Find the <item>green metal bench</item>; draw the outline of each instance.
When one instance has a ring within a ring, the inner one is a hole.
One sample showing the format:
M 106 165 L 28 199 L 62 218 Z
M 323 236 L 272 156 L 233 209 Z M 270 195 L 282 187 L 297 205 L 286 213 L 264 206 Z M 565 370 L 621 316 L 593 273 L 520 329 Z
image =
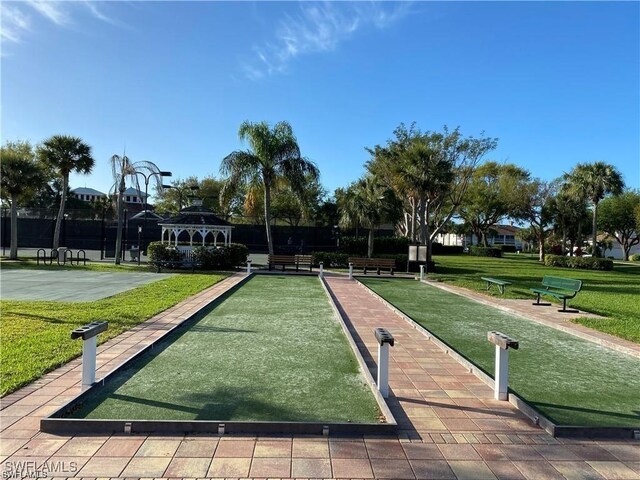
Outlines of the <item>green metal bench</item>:
M 530 290 L 537 295 L 537 301 L 532 305 L 551 305 L 539 303 L 541 295 L 548 295 L 563 300 L 563 307 L 559 312 L 576 312 L 576 310 L 566 310 L 566 301 L 575 297 L 582 287 L 582 281 L 580 280 L 549 276 L 543 276 L 542 285 L 545 288 L 531 288 Z
M 506 284 L 511 286 L 512 282 L 490 277 L 481 277 L 482 280 L 486 281 L 487 285 L 487 291 L 491 289 L 491 285 L 496 284 L 501 294 L 504 294 Z

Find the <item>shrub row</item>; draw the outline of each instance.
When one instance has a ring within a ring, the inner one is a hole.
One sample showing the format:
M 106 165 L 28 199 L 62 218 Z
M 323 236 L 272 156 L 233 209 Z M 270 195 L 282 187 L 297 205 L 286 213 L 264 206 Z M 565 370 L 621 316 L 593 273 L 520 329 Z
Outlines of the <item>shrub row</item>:
M 597 270 L 613 270 L 613 261 L 609 259 L 598 258 L 594 257 L 561 256 L 555 255 L 545 255 L 545 265 L 555 267 L 580 269 Z
M 409 239 L 405 237 L 394 237 L 387 236 L 383 237 L 374 237 L 374 252 L 377 254 L 398 254 L 408 252 Z M 368 241 L 368 237 L 359 237 L 345 236 L 340 239 L 340 252 L 352 255 L 361 255 L 363 256 L 367 254 Z
M 482 257 L 489 257 L 502 258 L 502 248 L 488 247 L 470 246 L 469 251 L 470 255 Z
M 211 247 L 205 247 L 199 246 L 193 248 L 192 253 L 194 261 L 201 262 L 204 269 L 230 268 L 245 264 L 249 251 L 245 245 L 233 243 L 227 246 Z M 148 247 L 148 252 L 149 258 L 153 261 L 179 261 L 183 259 L 183 255 L 173 246 L 159 242 L 151 242 Z
M 312 257 L 313 255 L 315 265 L 318 266 L 319 262 L 323 262 L 324 267 L 329 268 L 348 268 L 348 258 L 357 255 L 343 253 L 327 252 L 312 252 Z M 374 254 L 374 258 L 394 259 L 396 263 L 396 269 L 405 271 L 408 259 L 408 254 L 382 254 L 378 255 Z
M 150 242 L 147 248 L 147 254 L 152 261 L 180 261 L 182 257 L 181 253 L 173 246 L 159 242 Z
M 438 242 L 432 242 L 432 255 L 443 255 L 460 254 L 464 253 L 464 246 L 456 246 L 444 245 Z
M 634 255 L 630 255 L 629 259 L 631 260 L 629 261 L 640 261 L 640 254 L 632 254 Z

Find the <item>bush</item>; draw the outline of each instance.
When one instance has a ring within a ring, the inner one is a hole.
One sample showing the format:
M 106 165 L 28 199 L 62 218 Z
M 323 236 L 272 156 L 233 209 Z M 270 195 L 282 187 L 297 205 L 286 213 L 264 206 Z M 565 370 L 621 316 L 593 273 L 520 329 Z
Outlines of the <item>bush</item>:
M 150 242 L 147 248 L 147 254 L 151 261 L 180 261 L 182 257 L 181 253 L 173 246 L 159 242 Z
M 471 255 L 483 257 L 489 257 L 502 258 L 502 249 L 493 247 L 486 247 L 472 246 L 469 248 L 469 252 Z
M 249 250 L 247 246 L 243 244 L 232 243 L 225 247 L 224 247 L 227 253 L 229 265 L 231 267 L 246 265 L 247 258 L 249 255 Z
M 409 239 L 405 237 L 392 237 L 386 236 L 384 237 L 374 237 L 374 255 L 381 254 L 400 254 L 408 252 Z M 347 236 L 340 239 L 340 251 L 347 254 L 364 256 L 367 254 L 368 242 L 368 237 L 355 237 Z
M 338 268 L 348 268 L 348 258 L 350 255 L 346 253 L 326 252 L 312 252 L 311 254 L 313 257 L 315 266 L 318 266 L 320 262 L 323 262 L 324 267 L 329 268 L 329 267 Z
M 197 246 L 192 249 L 192 256 L 193 260 L 202 264 L 202 269 L 209 269 L 222 268 L 226 262 L 226 256 L 222 248 Z
M 545 258 L 545 265 L 554 267 L 580 269 L 608 271 L 613 269 L 613 261 L 609 259 L 605 259 L 592 257 L 572 257 L 553 255 L 547 255 Z
M 441 255 L 456 254 L 460 254 L 464 253 L 464 246 L 456 246 L 444 245 L 438 242 L 432 242 L 432 255 Z
M 640 261 L 640 254 L 632 254 L 634 255 L 630 255 L 629 260 L 635 262 Z
M 408 259 L 408 254 L 397 254 L 393 255 L 387 254 L 375 255 L 374 253 L 374 257 L 381 258 L 390 259 L 394 259 L 396 263 L 396 270 L 401 271 L 405 271 L 407 267 Z
M 213 247 L 206 247 L 198 246 L 193 249 L 192 254 L 194 260 L 202 263 L 204 269 L 232 268 L 246 263 L 246 260 L 249 253 L 248 248 L 242 244 L 231 244 L 227 246 Z
M 499 248 L 501 249 L 503 253 L 515 253 L 517 249 L 515 245 L 499 244 L 494 244 L 493 247 L 495 248 Z

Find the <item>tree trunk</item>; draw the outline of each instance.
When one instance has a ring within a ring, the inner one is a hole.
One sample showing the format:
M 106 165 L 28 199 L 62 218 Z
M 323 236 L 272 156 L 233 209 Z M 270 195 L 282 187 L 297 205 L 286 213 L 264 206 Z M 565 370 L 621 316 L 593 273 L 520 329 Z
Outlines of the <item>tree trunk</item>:
M 415 197 L 410 198 L 410 202 L 412 206 L 411 221 L 410 240 L 415 243 L 416 237 L 416 228 L 415 228 L 417 216 L 416 205 L 416 201 Z
M 269 181 L 265 181 L 264 188 L 264 207 L 265 219 L 266 231 L 268 247 L 268 251 L 269 255 L 274 255 L 274 249 L 270 222 L 271 222 L 270 204 L 271 200 L 270 185 Z
M 17 242 L 18 238 L 17 231 L 17 195 L 13 194 L 11 196 L 11 221 L 10 219 L 11 227 L 10 251 L 9 260 L 17 260 Z
M 63 217 L 64 215 L 69 176 L 68 174 L 63 174 L 63 181 L 59 211 L 56 219 L 56 223 L 54 233 L 52 249 L 57 249 L 60 245 L 60 236 Z
M 629 261 L 629 256 L 631 248 L 631 246 L 628 241 L 623 244 L 621 244 L 621 245 L 623 249 L 623 260 L 625 261 Z M 13 224 L 12 226 L 12 233 L 13 231 Z M 13 238 L 13 233 L 12 236 Z
M 599 250 L 597 247 L 597 202 L 594 202 L 593 212 L 592 229 L 592 255 L 595 257 L 599 257 Z
M 125 186 L 124 177 L 122 177 L 118 190 L 117 207 L 118 217 L 117 234 L 116 238 L 115 257 L 115 264 L 118 265 L 121 263 L 122 253 L 122 244 L 123 222 L 123 193 L 125 190 Z
M 374 243 L 374 229 L 372 226 L 369 230 L 368 239 L 368 245 L 367 254 L 368 258 L 371 258 L 373 253 Z
M 544 262 L 545 257 L 544 246 L 545 234 L 544 230 L 541 226 L 538 234 L 539 248 L 539 260 L 540 262 Z
M 418 212 L 420 220 L 420 243 L 427 244 L 429 239 L 428 232 L 428 228 L 427 224 L 428 222 L 427 203 L 424 198 L 420 198 L 419 201 Z
M 562 246 L 561 251 L 562 255 L 565 255 L 566 251 L 566 230 L 564 227 L 562 230 Z

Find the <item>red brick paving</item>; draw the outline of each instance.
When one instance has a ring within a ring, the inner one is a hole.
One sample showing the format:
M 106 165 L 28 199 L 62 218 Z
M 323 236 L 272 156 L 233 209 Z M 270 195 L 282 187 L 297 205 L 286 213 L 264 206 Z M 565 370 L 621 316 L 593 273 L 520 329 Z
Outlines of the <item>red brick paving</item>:
M 532 424 L 510 404 L 493 400 L 491 390 L 483 383 L 357 284 L 344 278 L 327 276 L 327 280 L 354 328 L 356 340 L 370 368 L 374 370 L 377 346 L 371 330 L 380 326 L 391 329 L 397 339 L 391 353 L 390 377 L 392 393 L 388 402 L 400 425 L 399 435 L 393 438 L 286 436 L 272 437 L 199 435 L 195 436 L 57 436 L 38 432 L 40 418 L 79 393 L 79 361 L 75 360 L 2 400 L 0 456 L 3 474 L 11 478 L 11 467 L 21 460 L 67 467 L 49 476 L 58 478 L 78 477 L 91 478 L 250 478 L 311 478 L 474 479 L 588 479 L 617 478 L 640 479 L 640 443 L 636 441 L 599 441 L 554 439 Z M 113 368 L 158 336 L 240 280 L 243 275 L 236 275 L 142 324 L 99 347 L 99 376 Z

